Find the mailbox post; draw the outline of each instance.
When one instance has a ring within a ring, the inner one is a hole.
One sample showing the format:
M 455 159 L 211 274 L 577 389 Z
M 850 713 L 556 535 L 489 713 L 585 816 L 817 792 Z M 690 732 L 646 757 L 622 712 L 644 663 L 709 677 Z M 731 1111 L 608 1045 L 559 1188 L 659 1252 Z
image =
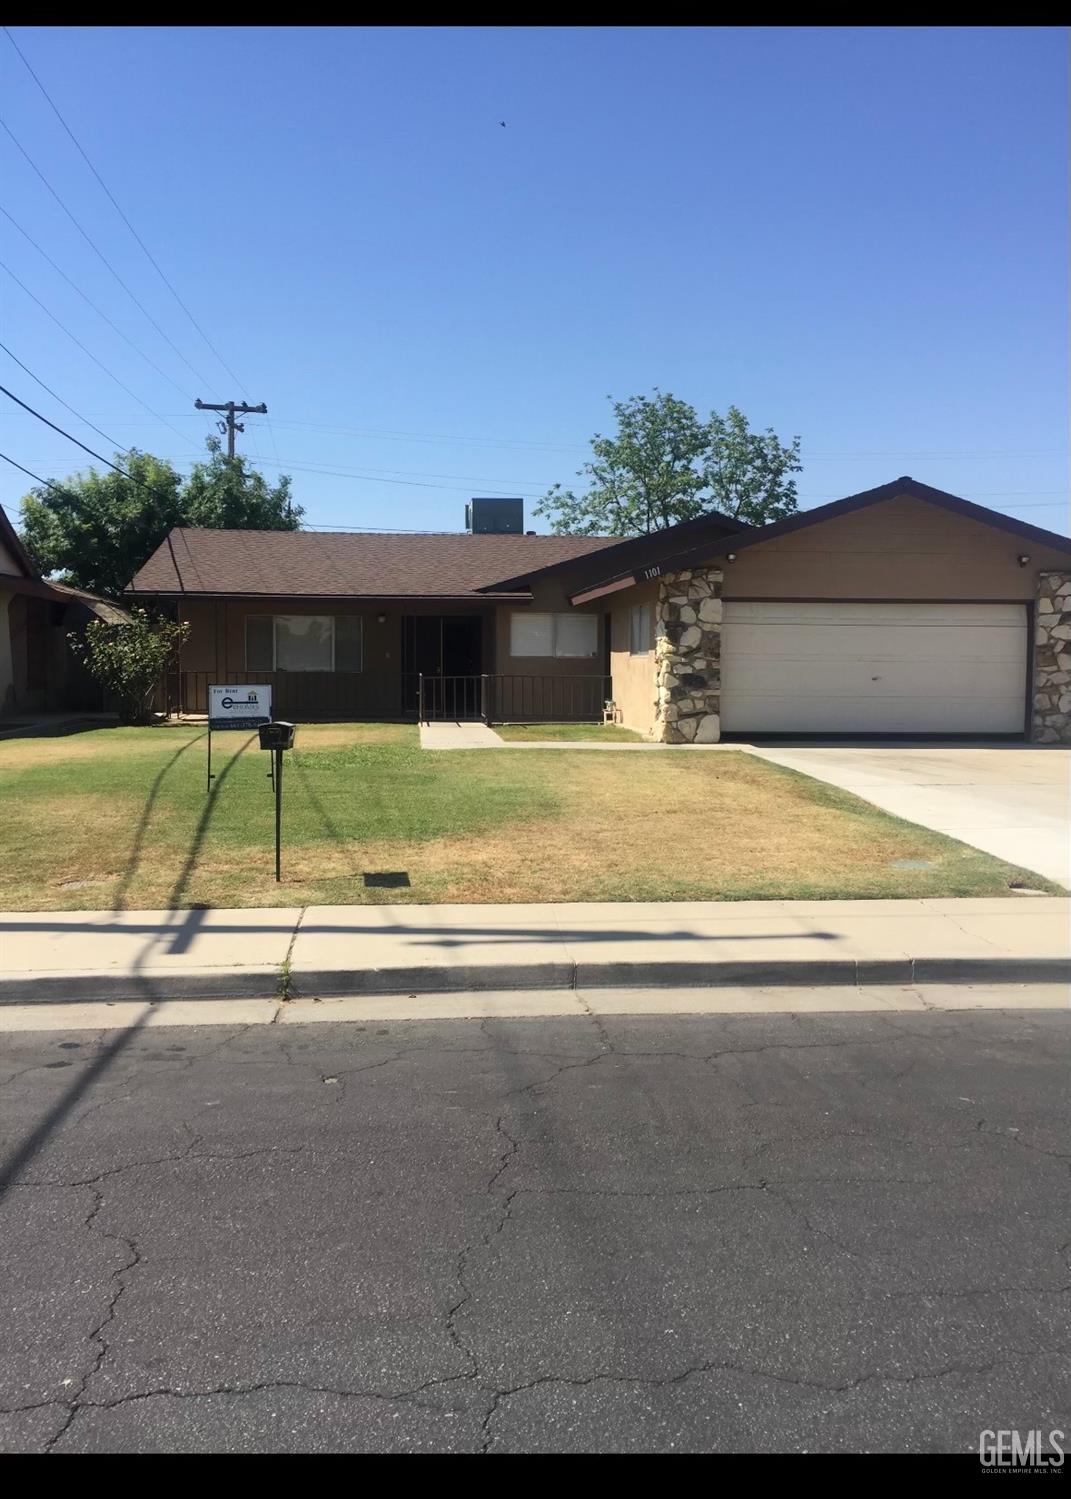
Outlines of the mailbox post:
M 296 727 L 293 723 L 279 720 L 261 724 L 259 728 L 260 749 L 269 751 L 273 755 L 275 802 L 275 878 L 277 883 L 281 881 L 281 823 L 283 750 L 293 749 Z

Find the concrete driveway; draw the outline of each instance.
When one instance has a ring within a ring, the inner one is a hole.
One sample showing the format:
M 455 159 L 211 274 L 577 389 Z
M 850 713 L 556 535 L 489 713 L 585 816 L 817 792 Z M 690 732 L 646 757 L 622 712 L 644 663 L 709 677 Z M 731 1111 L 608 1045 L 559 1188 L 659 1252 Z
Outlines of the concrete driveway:
M 1021 744 L 974 746 L 844 742 L 833 745 L 749 745 L 752 753 L 854 793 L 894 815 L 948 835 L 1071 888 L 1071 749 Z

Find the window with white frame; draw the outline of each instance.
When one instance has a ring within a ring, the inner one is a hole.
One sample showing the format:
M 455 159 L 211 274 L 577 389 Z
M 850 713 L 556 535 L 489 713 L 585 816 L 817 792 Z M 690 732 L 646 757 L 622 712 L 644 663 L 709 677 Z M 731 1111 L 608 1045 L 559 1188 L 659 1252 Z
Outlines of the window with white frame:
M 596 614 L 573 613 L 527 613 L 519 611 L 512 613 L 510 628 L 510 654 L 514 657 L 573 658 L 594 658 L 598 649 L 598 618 Z
M 641 655 L 650 653 L 652 637 L 652 611 L 650 603 L 631 606 L 629 616 L 629 650 L 631 655 Z
M 328 616 L 314 615 L 249 615 L 246 619 L 246 668 L 259 671 L 359 671 L 363 670 L 362 651 L 362 621 L 359 615 Z

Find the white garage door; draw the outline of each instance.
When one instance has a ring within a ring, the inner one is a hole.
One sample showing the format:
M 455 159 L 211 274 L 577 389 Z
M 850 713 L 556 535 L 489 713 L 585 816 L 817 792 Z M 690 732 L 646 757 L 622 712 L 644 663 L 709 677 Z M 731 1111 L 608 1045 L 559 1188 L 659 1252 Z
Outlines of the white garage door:
M 727 732 L 1012 733 L 1023 732 L 1026 684 L 1027 628 L 1025 606 L 1016 604 L 816 603 L 725 601 L 723 622 L 721 722 Z

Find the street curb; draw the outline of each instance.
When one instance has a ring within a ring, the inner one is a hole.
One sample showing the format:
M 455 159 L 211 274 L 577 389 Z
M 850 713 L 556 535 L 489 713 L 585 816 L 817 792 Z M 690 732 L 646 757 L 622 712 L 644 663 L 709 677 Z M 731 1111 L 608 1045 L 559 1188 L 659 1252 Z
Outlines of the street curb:
M 0 1006 L 33 1003 L 155 1001 L 182 999 L 192 1000 L 233 999 L 276 999 L 280 997 L 281 978 L 278 967 L 262 965 L 258 967 L 178 972 L 174 971 L 125 973 L 56 973 L 0 977 Z
M 292 972 L 289 992 L 294 998 L 337 997 L 400 993 L 468 992 L 534 989 L 705 987 L 802 987 L 929 983 L 1071 983 L 1071 958 L 1038 957 L 1018 959 L 998 956 L 990 958 L 958 957 L 726 961 L 582 962 L 513 965 L 509 964 Z
M 1071 958 L 1031 957 L 1017 959 L 1004 955 L 989 957 L 850 958 L 779 961 L 564 962 L 425 966 L 290 972 L 286 997 L 306 999 L 470 992 L 615 988 L 814 987 L 939 984 L 1071 984 Z M 43 1003 L 281 998 L 281 973 L 273 966 L 251 968 L 92 974 L 56 973 L 0 977 L 0 1005 Z

